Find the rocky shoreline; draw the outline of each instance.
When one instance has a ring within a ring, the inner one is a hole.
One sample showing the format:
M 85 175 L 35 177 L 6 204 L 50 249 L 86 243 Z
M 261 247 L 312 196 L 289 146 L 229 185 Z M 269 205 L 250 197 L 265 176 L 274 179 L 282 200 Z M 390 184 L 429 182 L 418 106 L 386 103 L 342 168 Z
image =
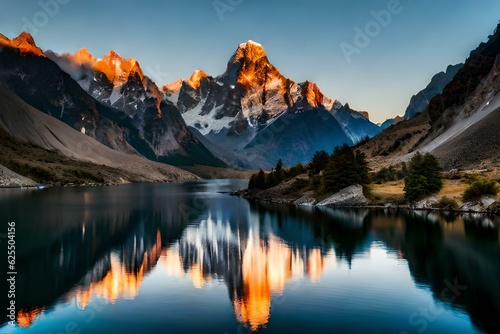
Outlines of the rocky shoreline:
M 356 185 L 346 188 L 337 193 L 318 200 L 313 196 L 313 192 L 309 191 L 298 196 L 297 194 L 284 195 L 279 193 L 280 190 L 286 189 L 286 185 L 280 189 L 275 187 L 264 190 L 250 190 L 246 189 L 233 192 L 231 195 L 258 202 L 282 204 L 301 206 L 328 207 L 333 208 L 352 208 L 375 209 L 402 209 L 420 211 L 436 211 L 460 213 L 473 213 L 500 216 L 500 201 L 492 197 L 484 197 L 479 200 L 465 203 L 461 207 L 443 206 L 439 206 L 440 202 L 438 198 L 432 196 L 415 203 L 409 204 L 386 203 L 380 204 L 371 203 L 364 195 L 362 186 Z

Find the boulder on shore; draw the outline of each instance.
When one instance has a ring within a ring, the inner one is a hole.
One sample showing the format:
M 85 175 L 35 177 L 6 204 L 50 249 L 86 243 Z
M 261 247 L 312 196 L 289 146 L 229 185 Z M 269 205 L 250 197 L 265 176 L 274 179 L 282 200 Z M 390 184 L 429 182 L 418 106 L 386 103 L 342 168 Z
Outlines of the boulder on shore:
M 495 203 L 495 198 L 487 196 L 486 196 L 476 201 L 468 202 L 466 202 L 460 209 L 461 211 L 470 212 L 487 212 L 489 211 L 489 207 Z
M 363 193 L 363 189 L 361 185 L 354 185 L 344 189 L 333 195 L 332 195 L 316 204 L 319 206 L 357 206 L 364 205 L 368 204 L 368 200 Z

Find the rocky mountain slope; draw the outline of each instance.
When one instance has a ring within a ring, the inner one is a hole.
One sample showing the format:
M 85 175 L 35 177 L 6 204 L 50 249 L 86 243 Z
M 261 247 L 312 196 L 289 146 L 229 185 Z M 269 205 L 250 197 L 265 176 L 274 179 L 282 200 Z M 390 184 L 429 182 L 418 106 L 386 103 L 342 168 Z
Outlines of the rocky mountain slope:
M 31 164 L 44 168 L 37 170 L 42 174 L 50 174 L 57 175 L 58 169 L 68 165 L 73 166 L 84 165 L 97 172 L 101 171 L 103 179 L 106 174 L 115 173 L 114 178 L 108 181 L 112 183 L 134 182 L 167 182 L 197 179 L 193 174 L 165 164 L 149 161 L 137 153 L 128 154 L 114 150 L 100 143 L 94 139 L 70 127 L 66 124 L 30 106 L 10 91 L 0 86 L 0 125 L 3 135 L 0 144 L 2 148 L 2 164 L 22 170 L 32 170 Z M 55 160 L 58 164 L 43 163 L 39 166 L 37 162 L 37 155 L 49 162 Z M 24 149 L 12 146 L 12 142 L 28 146 Z M 30 151 L 37 152 L 31 156 L 28 155 Z M 71 159 L 53 158 L 63 156 Z M 73 169 L 73 173 L 78 174 L 78 170 Z M 101 166 L 110 167 L 106 169 Z M 43 177 L 47 175 L 39 175 Z
M 404 115 L 404 119 L 407 120 L 413 117 L 417 114 L 423 112 L 427 107 L 432 98 L 441 93 L 448 83 L 454 78 L 458 71 L 462 68 L 464 64 L 460 63 L 455 65 L 449 65 L 445 71 L 437 74 L 433 77 L 427 87 L 412 97 Z
M 190 132 L 177 109 L 171 104 L 159 99 L 159 92 L 152 82 L 143 75 L 138 64 L 134 60 L 124 61 L 117 54 L 112 52 L 101 60 L 95 60 L 94 67 L 90 65 L 94 58 L 82 51 L 76 54 L 82 59 L 90 58 L 89 63 L 84 59 L 80 64 L 73 59 L 62 56 L 58 58 L 53 53 L 47 52 L 50 58 L 39 49 L 30 35 L 25 33 L 12 40 L 0 35 L 0 45 L 4 46 L 0 53 L 0 82 L 12 90 L 25 101 L 34 107 L 60 120 L 111 148 L 128 153 L 137 152 L 151 160 L 178 165 L 206 164 L 220 166 L 224 165 L 221 161 L 213 156 Z M 62 69 L 75 76 L 80 73 L 79 83 Z M 81 88 L 92 90 L 93 97 Z M 50 59 L 59 59 L 60 66 Z
M 500 138 L 499 134 L 500 118 L 500 96 L 490 103 L 490 111 L 486 108 L 469 118 L 475 118 L 476 115 L 480 117 L 469 124 L 464 124 L 468 128 L 462 131 L 456 131 L 451 127 L 453 135 L 448 138 L 431 150 L 438 158 L 445 169 L 464 168 L 472 168 L 487 169 L 491 167 L 500 165 Z M 438 137 L 429 144 L 433 144 L 437 141 Z M 422 151 L 428 150 L 428 147 L 423 147 Z M 448 135 L 445 131 L 442 136 Z M 459 125 L 466 122 L 460 122 Z
M 393 118 L 388 119 L 381 124 L 379 125 L 382 130 L 384 130 L 391 126 L 399 123 L 403 121 L 405 119 L 399 115 Z
M 4 166 L 0 165 L 0 187 L 34 187 L 38 184 L 36 182 L 19 174 L 12 171 Z
M 485 158 L 495 165 L 500 165 L 497 154 L 491 152 L 499 149 L 494 138 L 498 132 L 494 126 L 499 109 L 500 93 L 500 24 L 486 42 L 480 44 L 470 55 L 463 66 L 441 93 L 432 98 L 424 112 L 410 119 L 387 129 L 362 147 L 370 159 L 373 168 L 377 169 L 409 158 L 412 152 L 419 151 L 429 151 L 437 154 L 441 163 L 447 168 L 466 167 L 480 167 Z
M 215 78 L 198 69 L 188 80 L 178 80 L 161 88 L 162 92 L 178 107 L 187 124 L 195 128 L 208 138 L 233 151 L 254 157 L 255 162 L 263 153 L 268 164 L 274 164 L 281 154 L 275 151 L 275 146 L 290 153 L 283 160 L 288 164 L 307 161 L 315 150 L 325 148 L 330 152 L 336 144 L 357 142 L 367 136 L 372 137 L 381 130 L 363 114 L 325 96 L 315 83 L 310 82 L 298 83 L 283 76 L 275 66 L 270 63 L 262 45 L 251 41 L 239 45 L 235 52 L 228 62 L 226 71 Z M 272 131 L 273 145 L 257 150 L 255 143 L 261 133 L 271 133 Z M 321 121 L 329 131 L 319 144 L 310 134 L 315 132 L 314 126 Z M 301 146 L 308 147 L 304 152 L 293 156 L 293 149 L 296 145 L 290 145 L 290 140 L 296 142 L 300 141 Z M 295 136 L 291 129 L 299 127 L 308 128 Z M 278 120 L 282 121 L 279 130 L 271 128 Z M 328 146 L 323 145 L 324 140 L 330 142 Z M 292 120 L 290 116 L 301 114 Z M 298 125 L 298 121 L 306 123 Z M 284 123 L 286 128 L 280 128 Z

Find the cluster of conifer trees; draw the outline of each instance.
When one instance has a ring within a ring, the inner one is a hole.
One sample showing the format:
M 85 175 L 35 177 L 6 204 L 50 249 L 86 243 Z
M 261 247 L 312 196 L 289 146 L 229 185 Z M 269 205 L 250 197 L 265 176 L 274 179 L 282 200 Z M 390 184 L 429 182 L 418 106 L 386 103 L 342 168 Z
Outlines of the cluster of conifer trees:
M 266 173 L 262 170 L 252 176 L 249 182 L 249 189 L 266 189 L 274 186 L 286 180 L 307 172 L 310 178 L 311 186 L 317 193 L 325 193 L 336 192 L 344 188 L 354 184 L 369 184 L 368 167 L 365 155 L 346 144 L 335 148 L 333 154 L 329 155 L 326 151 L 319 151 L 315 153 L 311 161 L 305 166 L 299 164 L 290 168 L 284 168 L 281 160 L 279 160 L 276 166 L 270 173 Z

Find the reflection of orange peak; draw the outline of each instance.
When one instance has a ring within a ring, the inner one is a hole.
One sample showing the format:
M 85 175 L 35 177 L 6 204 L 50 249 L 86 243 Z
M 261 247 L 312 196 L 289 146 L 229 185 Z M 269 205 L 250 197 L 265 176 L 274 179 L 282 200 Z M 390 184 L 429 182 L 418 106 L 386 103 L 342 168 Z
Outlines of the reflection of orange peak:
M 28 310 L 24 310 L 22 309 L 18 311 L 17 315 L 16 320 L 19 326 L 23 328 L 26 328 L 32 325 L 37 316 L 44 310 L 42 307 L 35 307 L 35 308 Z
M 236 291 L 233 292 L 233 306 L 235 315 L 238 321 L 248 325 L 250 329 L 254 331 L 267 324 L 270 317 L 271 300 L 273 294 L 283 294 L 287 280 L 295 278 L 302 278 L 305 272 L 312 281 L 318 281 L 324 268 L 324 259 L 320 249 L 314 249 L 309 251 L 304 259 L 301 251 L 293 249 L 278 239 L 272 238 L 265 244 L 259 238 L 255 239 L 250 238 L 244 248 L 241 265 L 243 290 L 242 295 L 238 296 Z M 210 280 L 210 275 L 204 272 L 201 257 L 187 268 L 182 267 L 183 260 L 177 245 L 162 251 L 161 262 L 169 274 L 181 276 L 188 275 L 196 288 L 200 288 Z
M 141 266 L 137 272 L 128 272 L 116 254 L 111 254 L 111 267 L 103 279 L 98 282 L 94 282 L 80 290 L 76 291 L 76 300 L 79 308 L 85 309 L 95 295 L 103 298 L 112 303 L 122 296 L 127 299 L 133 299 L 137 296 L 145 274 L 154 268 L 161 253 L 161 236 L 159 230 L 157 233 L 157 239 L 155 244 L 150 251 L 145 253 L 143 259 Z
M 321 251 L 318 249 L 310 250 L 307 257 L 308 259 L 306 265 L 300 255 L 299 251 L 291 249 L 290 247 L 278 240 L 271 238 L 266 246 L 258 241 L 250 241 L 245 250 L 243 257 L 242 269 L 243 279 L 243 298 L 234 300 L 234 310 L 238 321 L 248 324 L 253 332 L 268 322 L 270 317 L 271 295 L 283 293 L 287 281 L 306 272 L 312 280 L 318 280 L 323 270 L 323 261 Z
M 315 282 L 319 281 L 322 273 L 324 269 L 324 260 L 320 249 L 314 249 L 310 251 L 308 259 L 307 268 L 307 272 L 310 279 Z
M 94 296 L 100 296 L 113 304 L 120 296 L 122 296 L 127 299 L 134 299 L 138 294 L 139 287 L 142 282 L 144 273 L 143 264 L 139 269 L 137 273 L 127 273 L 117 256 L 113 254 L 111 257 L 111 267 L 107 274 L 98 282 L 92 283 L 87 287 L 77 292 L 76 297 L 78 308 L 85 309 Z
M 46 57 L 43 52 L 36 44 L 32 35 L 26 32 L 22 32 L 19 36 L 11 40 L 5 36 L 0 34 L 0 45 L 1 45 L 19 50 L 20 54 L 24 56 L 27 55 L 31 55 L 43 57 Z

